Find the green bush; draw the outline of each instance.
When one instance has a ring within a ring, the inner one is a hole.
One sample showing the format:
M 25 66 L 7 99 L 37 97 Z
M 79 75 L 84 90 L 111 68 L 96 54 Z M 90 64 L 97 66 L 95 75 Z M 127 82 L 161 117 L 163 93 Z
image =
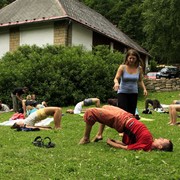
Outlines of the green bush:
M 158 65 L 156 61 L 154 60 L 156 59 L 154 59 L 150 61 L 150 70 L 151 72 L 155 72 L 158 71 L 157 66 Z
M 115 97 L 116 93 L 112 90 L 113 84 L 113 79 L 119 65 L 123 60 L 123 55 L 118 52 L 112 52 L 105 46 L 98 46 L 94 48 L 92 52 L 84 50 L 81 46 L 74 47 L 54 46 L 48 45 L 42 48 L 35 45 L 31 46 L 26 45 L 19 47 L 19 49 L 13 52 L 9 52 L 0 60 L 0 91 L 1 89 L 0 98 L 7 103 L 11 104 L 10 92 L 16 87 L 26 86 L 29 87 L 30 93 L 35 93 L 44 100 L 48 101 L 49 104 L 59 106 L 72 105 L 85 98 L 90 97 L 99 97 L 103 103 L 110 97 Z

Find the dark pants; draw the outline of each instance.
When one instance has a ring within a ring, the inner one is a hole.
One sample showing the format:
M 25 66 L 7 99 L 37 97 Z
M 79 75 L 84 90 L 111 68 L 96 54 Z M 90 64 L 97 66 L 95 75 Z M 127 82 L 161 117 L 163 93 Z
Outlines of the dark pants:
M 19 98 L 15 97 L 17 96 L 11 93 L 12 100 L 13 104 L 13 111 L 16 112 L 22 113 L 22 102 L 17 99 Z
M 137 102 L 138 94 L 136 93 L 131 94 L 119 93 L 118 96 L 118 107 L 119 107 L 132 114 L 135 115 L 136 108 L 137 106 Z

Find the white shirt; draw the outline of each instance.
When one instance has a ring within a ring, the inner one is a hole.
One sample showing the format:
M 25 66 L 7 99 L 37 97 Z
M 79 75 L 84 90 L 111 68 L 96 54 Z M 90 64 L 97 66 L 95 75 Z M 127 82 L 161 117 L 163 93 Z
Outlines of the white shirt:
M 81 102 L 77 103 L 74 109 L 74 114 L 80 114 L 82 110 L 82 103 L 84 102 Z
M 9 112 L 10 111 L 9 107 L 5 104 L 1 104 L 2 108 L 0 110 L 1 111 Z

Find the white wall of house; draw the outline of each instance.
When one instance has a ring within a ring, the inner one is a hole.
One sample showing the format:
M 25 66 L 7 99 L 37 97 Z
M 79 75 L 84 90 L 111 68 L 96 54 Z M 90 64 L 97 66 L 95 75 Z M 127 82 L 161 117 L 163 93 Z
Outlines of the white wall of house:
M 77 23 L 73 23 L 72 28 L 72 45 L 82 45 L 88 50 L 92 50 L 92 45 L 93 33 L 92 31 Z
M 9 51 L 9 33 L 0 33 L 0 58 L 7 52 Z
M 43 25 L 38 25 L 40 24 L 29 27 L 23 26 L 20 29 L 20 45 L 22 45 L 26 44 L 31 45 L 36 44 L 38 46 L 42 47 L 44 45 L 48 44 L 52 45 L 54 41 L 54 29 L 53 24 Z

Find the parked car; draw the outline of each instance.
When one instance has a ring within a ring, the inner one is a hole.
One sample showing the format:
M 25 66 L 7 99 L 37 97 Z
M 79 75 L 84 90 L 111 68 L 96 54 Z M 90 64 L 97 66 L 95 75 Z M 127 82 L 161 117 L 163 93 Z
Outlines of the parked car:
M 171 67 L 166 67 L 162 68 L 158 73 L 157 71 L 156 78 L 159 79 L 163 77 L 166 78 L 173 78 L 180 77 L 180 72 L 178 68 L 173 66 L 169 66 Z
M 156 79 L 156 76 L 157 72 L 148 72 L 144 77 L 148 79 Z

